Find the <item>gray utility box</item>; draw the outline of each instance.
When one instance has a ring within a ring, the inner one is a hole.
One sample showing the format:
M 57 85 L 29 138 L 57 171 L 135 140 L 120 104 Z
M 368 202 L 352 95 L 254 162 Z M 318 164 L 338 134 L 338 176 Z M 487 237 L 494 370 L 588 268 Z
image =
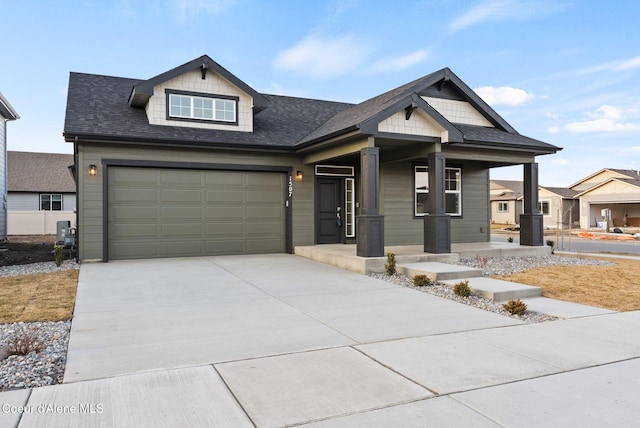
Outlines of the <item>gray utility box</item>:
M 61 244 L 59 245 L 64 245 L 65 241 L 65 235 L 68 234 L 71 227 L 70 221 L 57 221 L 57 226 L 56 243 Z

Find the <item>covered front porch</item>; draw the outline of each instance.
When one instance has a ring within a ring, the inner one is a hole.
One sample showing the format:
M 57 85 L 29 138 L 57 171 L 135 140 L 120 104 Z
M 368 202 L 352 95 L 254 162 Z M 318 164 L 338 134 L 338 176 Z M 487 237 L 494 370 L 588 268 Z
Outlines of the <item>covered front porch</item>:
M 396 256 L 397 264 L 424 262 L 456 263 L 459 259 L 482 257 L 531 256 L 545 256 L 551 254 L 551 248 L 547 246 L 523 246 L 512 243 L 490 242 L 481 242 L 479 243 L 457 243 L 451 244 L 451 252 L 438 254 L 434 253 L 425 253 L 422 245 L 384 246 L 384 256 L 374 257 L 358 256 L 356 244 L 329 244 L 309 246 L 296 246 L 294 251 L 297 255 L 355 272 L 367 275 L 373 273 L 380 273 L 385 272 L 385 265 L 387 261 L 386 253 L 393 252 Z

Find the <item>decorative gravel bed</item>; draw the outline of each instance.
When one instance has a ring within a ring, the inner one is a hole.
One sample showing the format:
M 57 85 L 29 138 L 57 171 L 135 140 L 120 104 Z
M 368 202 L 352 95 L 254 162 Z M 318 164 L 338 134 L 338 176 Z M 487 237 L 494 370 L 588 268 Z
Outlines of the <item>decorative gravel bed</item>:
M 0 359 L 0 391 L 6 390 L 37 387 L 62 383 L 64 373 L 71 321 L 54 322 L 18 323 L 0 325 L 0 354 L 6 352 L 6 343 L 16 334 L 21 334 L 22 329 L 36 331 L 37 337 L 44 343 L 44 348 L 38 352 L 31 352 L 26 355 L 11 355 L 4 359 Z
M 613 264 L 607 261 L 595 259 L 549 255 L 550 256 L 536 256 L 510 257 L 462 259 L 457 263 L 458 265 L 482 269 L 484 276 L 507 275 L 533 268 L 558 265 L 585 266 L 607 266 Z M 454 294 L 451 286 L 441 283 L 436 283 L 430 286 L 420 287 L 414 286 L 412 278 L 401 274 L 395 274 L 391 276 L 386 274 L 372 274 L 371 276 L 402 286 L 415 289 L 482 309 L 521 320 L 528 323 L 533 323 L 557 320 L 558 318 L 550 315 L 527 311 L 522 315 L 513 315 L 504 310 L 501 303 L 497 303 L 489 299 L 474 295 L 467 298 L 461 297 Z
M 481 309 L 517 319 L 527 323 L 534 323 L 558 320 L 558 318 L 550 315 L 527 311 L 522 315 L 513 315 L 504 310 L 501 303 L 497 303 L 491 300 L 473 294 L 466 298 L 454 294 L 452 287 L 443 283 L 435 283 L 434 285 L 421 287 L 414 286 L 412 278 L 402 274 L 398 274 L 390 275 L 378 273 L 370 274 L 370 276 L 393 283 L 397 285 L 415 289 L 427 293 L 468 305 Z
M 568 266 L 611 266 L 613 263 L 603 260 L 587 258 L 549 255 L 547 256 L 534 256 L 512 257 L 490 258 L 461 259 L 457 264 L 463 266 L 477 268 L 483 270 L 483 276 L 509 275 L 529 269 L 543 267 L 559 265 Z
M 71 321 L 0 324 L 0 391 L 6 390 L 37 387 L 62 383 L 66 362 L 66 358 Z M 5 277 L 62 271 L 70 269 L 79 269 L 79 265 L 73 261 L 66 261 L 59 267 L 53 262 L 46 262 L 0 267 L 0 277 Z M 10 352 L 7 345 L 16 334 L 20 335 L 23 330 L 34 332 L 43 344 L 43 348 L 38 352 L 31 352 L 26 355 L 6 355 Z

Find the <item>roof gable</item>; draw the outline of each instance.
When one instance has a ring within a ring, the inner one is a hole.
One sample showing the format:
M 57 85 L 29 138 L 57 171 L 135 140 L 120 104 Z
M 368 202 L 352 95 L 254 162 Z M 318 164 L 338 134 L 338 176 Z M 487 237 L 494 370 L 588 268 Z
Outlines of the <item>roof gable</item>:
M 629 193 L 638 194 L 638 189 L 640 189 L 640 177 L 636 178 L 622 178 L 612 177 L 591 187 L 581 192 L 577 192 L 576 197 L 580 197 L 597 190 L 603 189 L 611 186 L 614 184 L 618 184 L 625 188 L 632 188 Z M 618 188 L 614 191 L 618 192 L 621 188 Z
M 129 97 L 129 105 L 135 107 L 144 107 L 153 93 L 154 87 L 162 83 L 194 70 L 200 70 L 204 79 L 208 71 L 210 70 L 218 74 L 249 95 L 253 98 L 254 114 L 268 107 L 268 102 L 266 98 L 206 55 L 200 57 L 168 71 L 151 78 L 135 84 Z
M 611 177 L 626 178 L 634 178 L 638 176 L 638 171 L 609 168 L 604 168 L 588 176 L 569 186 L 569 188 L 579 191 L 583 191 L 590 188 L 611 178 Z

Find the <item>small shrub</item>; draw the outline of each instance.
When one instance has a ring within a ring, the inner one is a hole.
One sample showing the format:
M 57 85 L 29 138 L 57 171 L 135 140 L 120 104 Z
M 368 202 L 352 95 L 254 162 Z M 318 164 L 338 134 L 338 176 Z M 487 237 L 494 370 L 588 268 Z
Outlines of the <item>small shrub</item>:
M 8 338 L 6 346 L 10 355 L 27 355 L 31 352 L 38 352 L 43 349 L 45 345 L 45 340 L 38 328 L 32 327 L 27 327 L 23 326 L 18 329 Z
M 455 294 L 462 297 L 469 297 L 471 294 L 471 289 L 470 289 L 468 280 L 465 280 L 454 284 L 453 289 L 454 294 Z
M 427 275 L 421 274 L 415 274 L 413 278 L 413 284 L 420 287 L 425 286 L 429 286 L 433 284 L 433 282 Z
M 525 313 L 527 309 L 527 305 L 519 299 L 515 300 L 511 299 L 507 303 L 502 305 L 505 310 L 511 314 L 516 315 L 521 315 Z
M 511 236 L 508 237 L 508 242 L 511 243 L 515 242 L 514 241 L 514 238 Z
M 54 248 L 54 253 L 55 265 L 59 267 L 63 263 L 64 257 L 64 247 L 60 245 L 55 245 Z
M 554 254 L 555 250 L 555 242 L 552 240 L 547 240 L 546 243 L 547 246 L 551 247 L 551 254 Z
M 385 269 L 387 274 L 390 275 L 394 275 L 396 272 L 396 266 L 395 253 L 391 252 L 387 252 L 387 262 L 385 265 Z
M 484 269 L 486 267 L 489 257 L 483 257 L 479 255 L 476 256 L 476 257 L 478 265 L 481 269 Z

